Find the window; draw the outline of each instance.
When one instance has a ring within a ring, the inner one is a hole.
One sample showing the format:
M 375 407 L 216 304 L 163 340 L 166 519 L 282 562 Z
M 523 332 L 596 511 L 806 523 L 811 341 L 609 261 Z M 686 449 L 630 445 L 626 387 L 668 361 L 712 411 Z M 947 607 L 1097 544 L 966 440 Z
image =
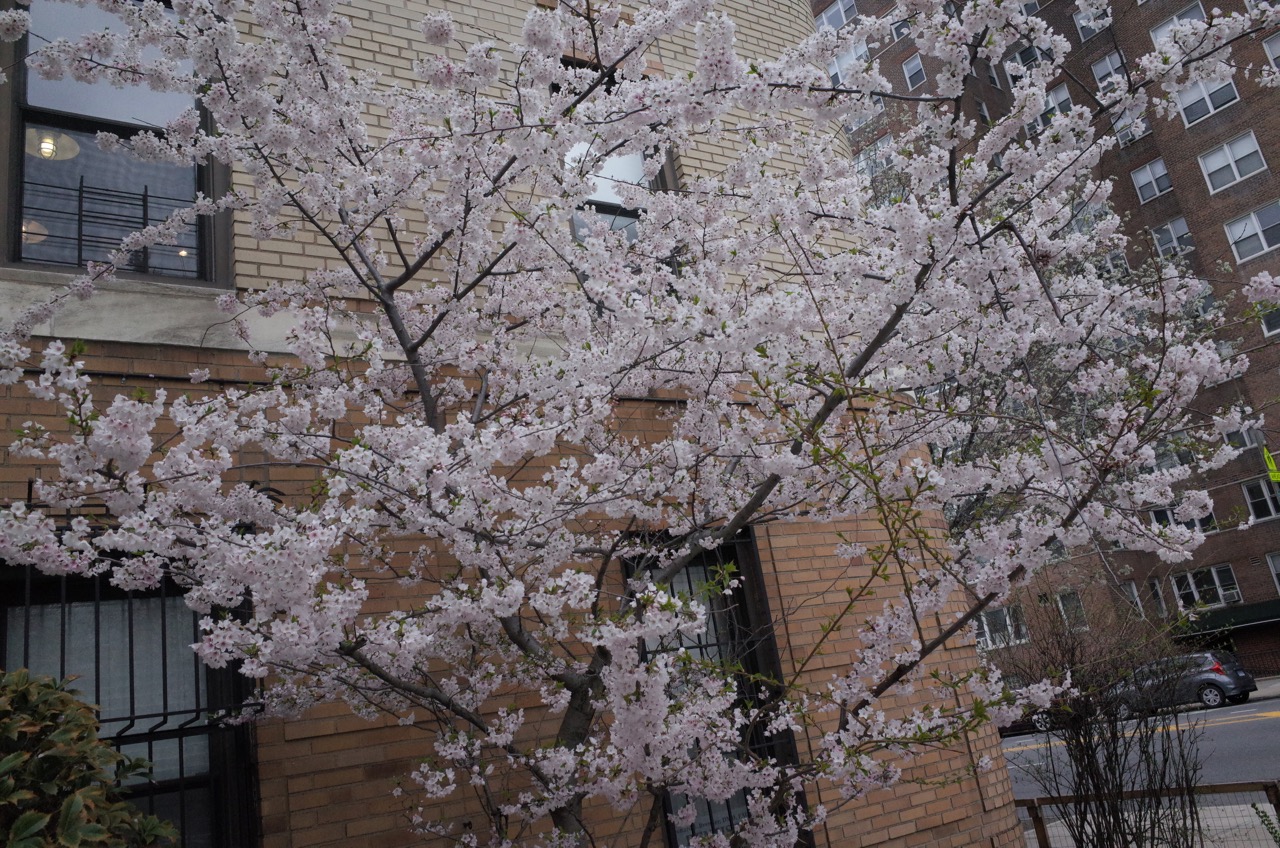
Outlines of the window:
M 664 651 L 685 651 L 693 662 L 731 664 L 741 671 L 739 694 L 744 706 L 772 681 L 781 680 L 781 667 L 766 598 L 761 590 L 763 579 L 754 545 L 749 535 L 744 535 L 718 549 L 702 554 L 671 580 L 671 591 L 698 599 L 707 606 L 706 629 L 697 635 L 686 634 L 673 638 L 670 643 L 647 643 L 643 648 L 648 654 Z M 677 825 L 667 816 L 668 845 L 688 846 L 693 839 L 731 830 L 749 817 L 746 793 L 741 792 L 721 802 L 690 798 L 672 791 L 665 797 L 669 815 L 692 805 L 696 812 L 691 825 Z M 762 727 L 755 727 L 745 745 L 751 751 L 794 763 L 795 757 L 794 739 L 787 729 L 768 736 Z M 707 586 L 719 577 L 720 567 L 733 565 L 739 581 L 727 592 L 709 592 Z
M 1123 597 L 1129 604 L 1139 617 L 1145 618 L 1145 613 L 1143 607 L 1139 590 L 1136 581 L 1132 580 L 1128 580 L 1120 584 L 1120 592 Z
M 975 632 L 978 646 L 983 649 L 998 648 L 1030 641 L 1021 607 L 1016 604 L 1008 607 L 986 609 L 974 619 Z
M 815 18 L 816 28 L 820 29 L 826 27 L 837 30 L 855 19 L 858 14 L 854 0 L 836 0 Z
M 155 593 L 124 592 L 110 585 L 107 577 L 46 577 L 29 569 L 6 568 L 0 579 L 0 662 L 6 668 L 28 667 L 33 673 L 60 678 L 77 675 L 74 686 L 87 702 L 97 704 L 102 736 L 127 756 L 144 757 L 154 764 L 151 780 L 130 785 L 130 801 L 146 811 L 175 822 L 187 848 L 234 848 L 258 843 L 253 831 L 257 817 L 252 798 L 250 740 L 246 728 L 221 725 L 209 717 L 218 710 L 237 708 L 248 693 L 236 672 L 205 669 L 189 646 L 198 638 L 197 617 L 169 586 Z
M 1263 520 L 1275 517 L 1280 514 L 1280 491 L 1275 483 L 1271 482 L 1267 477 L 1241 484 L 1249 507 L 1251 517 L 1255 520 Z
M 89 84 L 71 79 L 46 80 L 31 72 L 16 91 L 23 153 L 16 157 L 21 210 L 11 223 L 15 257 L 23 261 L 79 268 L 91 261 L 105 261 L 128 233 L 165 221 L 176 210 L 190 206 L 206 180 L 198 167 L 141 161 L 123 153 L 109 153 L 97 146 L 96 133 L 106 131 L 126 139 L 143 129 L 161 126 L 195 105 L 189 95 L 154 92 L 144 86 L 118 88 L 106 83 Z M 159 245 L 135 251 L 119 270 L 196 281 L 211 279 L 207 227 L 192 225 L 171 245 Z M 117 16 L 95 7 L 54 0 L 39 0 L 31 5 L 31 45 L 121 26 Z
M 997 89 L 1001 89 L 1001 83 L 995 65 L 989 62 L 987 62 L 985 66 L 986 76 L 990 84 Z
M 1189 252 L 1195 248 L 1184 217 L 1180 217 L 1153 229 L 1152 233 L 1158 255 L 1163 258 L 1169 258 Z
M 1073 14 L 1073 19 L 1081 40 L 1083 42 L 1088 40 L 1096 35 L 1105 28 L 1100 26 L 1095 26 L 1094 14 L 1088 12 L 1078 11 Z
M 846 130 L 851 133 L 854 132 L 864 126 L 884 111 L 884 105 L 883 98 L 879 95 L 872 94 L 869 100 L 872 108 L 864 111 L 851 118 L 851 123 L 846 126 Z
M 1153 603 L 1160 617 L 1166 617 L 1168 613 L 1167 607 L 1162 593 L 1161 582 L 1158 577 L 1149 577 L 1147 587 L 1149 600 Z
M 1025 2 L 1021 4 L 1023 12 L 1027 15 L 1032 15 L 1039 11 L 1041 5 L 1039 0 L 1030 0 L 1030 2 Z
M 1224 435 L 1224 441 L 1231 446 L 1242 450 L 1259 446 L 1263 443 L 1261 434 L 1257 429 L 1251 428 L 1246 428 L 1248 429 L 1232 431 Z
M 1241 603 L 1242 597 L 1230 564 L 1224 564 L 1174 575 L 1170 578 L 1181 608 L 1185 609 L 1200 606 L 1216 606 Z
M 573 217 L 573 232 L 579 241 L 584 241 L 593 227 L 605 223 L 609 231 L 624 231 L 628 242 L 636 240 L 640 214 L 638 210 L 626 207 L 617 191 L 618 183 L 638 185 L 647 184 L 644 174 L 644 158 L 640 153 L 604 158 L 592 172 L 594 190 L 588 198 L 588 207 L 577 210 Z M 580 143 L 571 150 L 569 157 L 571 163 L 589 155 L 589 144 Z
M 1125 70 L 1123 56 L 1117 51 L 1113 51 L 1106 56 L 1094 62 L 1091 66 L 1093 74 L 1101 92 L 1106 92 L 1123 85 Z
M 1155 524 L 1164 527 L 1169 527 L 1176 524 L 1184 527 L 1189 530 L 1198 530 L 1203 533 L 1211 533 L 1217 530 L 1216 520 L 1212 512 L 1199 518 L 1181 521 L 1175 517 L 1175 507 L 1165 507 L 1151 510 L 1152 519 Z
M 1150 125 L 1141 112 L 1138 107 L 1132 107 L 1115 116 L 1112 120 L 1112 129 L 1122 147 L 1132 143 L 1150 132 Z
M 1051 60 L 1053 55 L 1049 52 L 1033 46 L 1026 46 L 1017 50 L 1012 57 L 1018 64 L 1027 69 L 1030 69 L 1038 65 L 1041 60 Z M 1016 73 L 1011 76 L 1021 76 Z
M 1280 593 L 1280 553 L 1268 553 L 1267 559 L 1278 593 Z
M 1205 16 L 1202 6 L 1197 2 L 1183 8 L 1173 16 L 1166 19 L 1149 31 L 1153 44 L 1158 47 L 1160 41 L 1168 37 L 1175 24 L 1185 21 L 1205 21 Z
M 1253 132 L 1249 132 L 1200 156 L 1199 161 L 1211 193 L 1218 191 L 1264 169 L 1266 166 Z
M 1238 219 L 1228 222 L 1225 227 L 1229 241 L 1237 260 L 1244 261 L 1272 249 L 1280 244 L 1280 201 L 1277 201 Z
M 1264 48 L 1271 64 L 1273 67 L 1280 68 L 1280 34 L 1272 36 L 1264 41 Z
M 900 7 L 896 6 L 890 11 L 890 16 L 893 21 L 891 33 L 893 41 L 897 41 L 909 35 L 911 30 L 911 21 L 909 17 L 899 18 L 904 13 Z
M 985 126 L 991 126 L 991 118 L 986 104 L 980 100 L 976 100 L 976 109 L 980 122 Z
M 1262 323 L 1265 336 L 1269 337 L 1280 332 L 1280 309 L 1271 309 L 1262 315 Z
M 913 90 L 923 84 L 926 78 L 920 54 L 915 54 L 903 63 L 903 70 L 909 90 Z
M 828 65 L 828 72 L 833 86 L 838 87 L 843 83 L 850 69 L 860 65 L 864 66 L 869 60 L 869 52 L 865 43 L 859 43 L 838 58 L 832 60 Z
M 1056 597 L 1057 606 L 1065 624 L 1072 630 L 1088 630 L 1088 624 L 1083 604 L 1078 592 L 1071 590 L 1067 590 L 1058 593 Z
M 1171 190 L 1171 181 L 1162 158 L 1159 158 L 1131 172 L 1131 177 L 1141 203 L 1145 203 Z
M 892 141 L 892 136 L 886 135 L 877 139 L 865 148 L 855 157 L 854 162 L 855 169 L 864 176 L 870 178 L 884 170 L 889 166 Z
M 1209 115 L 1226 107 L 1238 99 L 1238 94 L 1232 81 L 1228 80 L 1222 83 L 1211 83 L 1197 82 L 1178 93 L 1177 97 L 1185 124 L 1189 126 L 1201 120 Z
M 1047 93 L 1044 110 L 1031 122 L 1027 126 L 1028 135 L 1036 135 L 1042 130 L 1048 128 L 1054 115 L 1071 110 L 1072 103 L 1065 83 L 1056 87 Z

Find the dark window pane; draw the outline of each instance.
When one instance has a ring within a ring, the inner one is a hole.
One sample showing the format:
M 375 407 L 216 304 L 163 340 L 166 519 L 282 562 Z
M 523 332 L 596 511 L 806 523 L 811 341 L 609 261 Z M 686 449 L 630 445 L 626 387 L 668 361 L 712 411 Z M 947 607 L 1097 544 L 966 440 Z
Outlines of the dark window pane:
M 105 261 L 119 246 L 122 238 L 142 228 L 165 221 L 175 210 L 191 205 L 196 195 L 197 168 L 141 161 L 123 153 L 106 153 L 98 147 L 94 134 L 72 131 L 35 123 L 26 124 L 22 176 L 23 193 L 21 259 L 78 267 L 89 261 Z M 196 278 L 199 267 L 199 239 L 194 224 L 179 237 L 179 244 L 154 247 L 134 254 L 122 270 Z

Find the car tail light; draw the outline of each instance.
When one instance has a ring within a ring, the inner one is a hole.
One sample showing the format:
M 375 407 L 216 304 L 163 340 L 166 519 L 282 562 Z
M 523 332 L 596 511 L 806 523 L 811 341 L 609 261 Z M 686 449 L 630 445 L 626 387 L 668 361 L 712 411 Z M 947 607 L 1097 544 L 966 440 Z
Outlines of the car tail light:
M 1215 660 L 1209 671 L 1219 674 L 1225 674 L 1223 667 L 1220 661 Z

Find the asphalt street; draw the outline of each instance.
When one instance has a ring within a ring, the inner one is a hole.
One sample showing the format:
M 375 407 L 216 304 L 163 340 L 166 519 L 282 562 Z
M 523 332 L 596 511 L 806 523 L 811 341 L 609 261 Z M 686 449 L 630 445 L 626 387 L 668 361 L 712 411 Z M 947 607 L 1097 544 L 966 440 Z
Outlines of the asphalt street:
M 1256 700 L 1247 704 L 1208 711 L 1197 709 L 1183 714 L 1183 719 L 1197 722 L 1204 729 L 1200 742 L 1203 767 L 1202 784 L 1280 779 L 1280 700 Z M 1003 746 L 1017 798 L 1029 798 L 1047 794 L 1027 773 L 1043 762 L 1047 757 L 1061 754 L 1061 743 L 1052 738 L 1052 734 L 1035 733 L 1006 739 Z

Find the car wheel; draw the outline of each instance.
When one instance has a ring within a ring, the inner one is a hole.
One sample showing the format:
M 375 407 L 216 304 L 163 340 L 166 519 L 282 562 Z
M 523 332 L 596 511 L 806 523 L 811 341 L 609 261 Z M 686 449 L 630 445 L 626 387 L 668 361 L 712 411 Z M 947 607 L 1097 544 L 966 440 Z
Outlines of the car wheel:
M 1031 718 L 1031 722 L 1036 731 L 1042 732 L 1046 732 L 1050 730 L 1052 726 L 1052 721 L 1050 716 L 1047 712 L 1041 711 L 1033 714 Z
M 1246 692 L 1236 695 L 1227 697 L 1227 701 L 1231 704 L 1236 705 L 1246 703 L 1250 697 L 1250 692 Z
M 1215 708 L 1223 705 L 1226 699 L 1223 690 L 1214 684 L 1207 684 L 1199 690 L 1198 695 L 1199 700 L 1202 705 L 1207 708 Z

